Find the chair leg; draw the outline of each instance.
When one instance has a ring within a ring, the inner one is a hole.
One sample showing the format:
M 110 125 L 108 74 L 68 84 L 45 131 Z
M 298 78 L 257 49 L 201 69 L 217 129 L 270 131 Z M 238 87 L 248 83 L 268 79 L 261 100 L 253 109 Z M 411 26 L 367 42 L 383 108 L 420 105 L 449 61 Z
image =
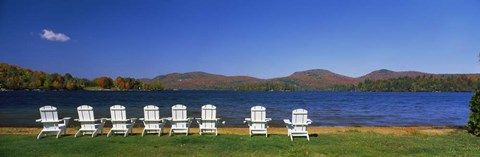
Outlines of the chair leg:
M 98 129 L 96 130 L 92 133 L 92 138 L 96 136 L 97 135 L 99 130 Z
M 42 137 L 43 131 L 42 131 L 38 134 L 37 139 L 40 139 L 41 135 Z
M 218 136 L 218 132 L 216 128 L 215 131 L 216 136 Z
M 145 134 L 146 130 L 144 129 L 142 132 L 142 138 Z
M 290 138 L 292 142 L 293 140 L 293 135 L 290 135 Z
M 171 128 L 169 132 L 169 136 L 172 136 L 173 129 Z
M 100 135 L 103 135 L 103 125 L 101 125 L 98 130 L 100 131 Z
M 134 129 L 127 129 L 125 133 L 124 132 L 124 137 L 125 137 Z
M 308 134 L 307 132 L 307 136 L 306 136 L 308 141 L 310 141 L 310 139 Z
M 110 130 L 107 135 L 107 137 L 110 137 L 112 133 L 113 130 Z
M 58 132 L 56 138 L 58 139 L 60 136 L 62 132 L 62 130 L 61 130 L 59 131 Z
M 75 139 L 79 134 L 80 132 L 81 134 L 81 130 L 80 130 L 74 135 Z

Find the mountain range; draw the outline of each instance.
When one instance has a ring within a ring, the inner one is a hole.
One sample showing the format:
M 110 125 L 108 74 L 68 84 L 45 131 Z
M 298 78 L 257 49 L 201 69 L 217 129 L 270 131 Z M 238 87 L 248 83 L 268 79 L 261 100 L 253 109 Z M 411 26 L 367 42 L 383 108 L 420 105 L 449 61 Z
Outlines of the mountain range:
M 413 71 L 402 71 L 398 72 L 385 69 L 377 70 L 360 77 L 355 78 L 337 74 L 328 70 L 320 69 L 313 69 L 310 70 L 295 72 L 289 76 L 269 79 L 263 79 L 246 76 L 227 76 L 202 72 L 174 73 L 158 76 L 152 79 L 141 79 L 142 82 L 147 83 L 158 81 L 162 84 L 165 89 L 176 90 L 176 89 L 183 90 L 205 90 L 228 89 L 236 89 L 236 87 L 243 86 L 263 84 L 279 84 L 289 86 L 295 89 L 306 90 L 327 90 L 340 85 L 355 85 L 366 80 L 381 80 L 406 77 L 412 78 L 422 76 L 430 76 L 435 77 L 449 75 L 465 75 L 478 77 L 480 74 L 435 74 Z

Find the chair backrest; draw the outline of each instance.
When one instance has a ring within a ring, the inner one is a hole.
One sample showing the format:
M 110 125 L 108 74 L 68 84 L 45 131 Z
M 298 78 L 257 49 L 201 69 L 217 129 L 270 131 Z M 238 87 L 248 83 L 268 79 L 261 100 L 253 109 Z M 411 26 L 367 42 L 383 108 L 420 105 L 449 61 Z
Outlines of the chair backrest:
M 58 115 L 56 107 L 52 106 L 44 106 L 39 109 L 40 111 L 41 118 L 42 122 L 57 121 L 58 121 Z
M 266 119 L 266 108 L 262 106 L 255 106 L 251 108 L 251 120 L 255 122 L 256 121 L 265 121 Z
M 307 123 L 307 121 L 308 111 L 304 109 L 296 109 L 292 111 L 292 123 L 295 124 L 303 124 Z
M 149 105 L 144 107 L 144 119 L 148 121 L 160 120 L 159 109 L 159 107 L 154 105 Z
M 124 106 L 120 105 L 115 105 L 110 107 L 111 115 L 111 120 L 114 121 L 120 121 L 128 119 L 126 117 L 126 108 Z
M 81 121 L 93 121 L 95 120 L 94 116 L 93 107 L 92 107 L 88 105 L 82 105 L 78 107 L 77 108 L 79 119 Z
M 186 106 L 181 104 L 177 104 L 177 105 L 172 106 L 172 119 L 175 120 L 182 120 L 187 119 L 187 108 Z
M 215 106 L 211 104 L 207 104 L 207 105 L 202 106 L 202 117 L 200 117 L 204 120 L 215 120 L 216 118 L 216 106 Z

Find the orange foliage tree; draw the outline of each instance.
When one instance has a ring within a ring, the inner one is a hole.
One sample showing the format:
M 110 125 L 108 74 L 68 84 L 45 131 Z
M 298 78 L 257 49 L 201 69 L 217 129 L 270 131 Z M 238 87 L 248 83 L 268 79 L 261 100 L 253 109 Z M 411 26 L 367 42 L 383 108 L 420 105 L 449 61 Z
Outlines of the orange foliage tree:
M 100 77 L 96 79 L 96 82 L 99 88 L 100 87 L 106 89 L 110 89 L 112 86 L 113 82 L 111 78 L 107 77 L 103 76 L 105 77 Z
M 117 77 L 114 81 L 114 83 L 113 81 L 115 87 L 118 89 L 122 90 L 125 89 L 125 82 L 123 78 L 121 77 Z

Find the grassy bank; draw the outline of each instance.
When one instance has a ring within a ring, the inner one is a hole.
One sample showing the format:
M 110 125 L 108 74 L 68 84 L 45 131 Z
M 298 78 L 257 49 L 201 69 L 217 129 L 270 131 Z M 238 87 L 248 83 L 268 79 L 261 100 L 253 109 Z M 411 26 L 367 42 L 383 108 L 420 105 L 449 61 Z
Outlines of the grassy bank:
M 477 156 L 480 151 L 480 139 L 464 132 L 457 132 L 440 135 L 429 135 L 417 133 L 405 134 L 384 134 L 354 130 L 324 134 L 313 134 L 309 143 L 305 138 L 297 138 L 292 143 L 286 135 L 272 135 L 267 138 L 263 136 L 233 135 L 234 134 L 216 136 L 207 135 L 201 136 L 195 134 L 188 136 L 177 135 L 173 137 L 149 135 L 144 137 L 137 135 L 125 137 L 121 136 L 110 137 L 100 136 L 93 138 L 87 136 L 76 138 L 70 135 L 56 140 L 53 135 L 39 140 L 35 140 L 35 135 L 29 134 L 22 135 L 6 134 L 0 134 L 0 156 L 105 156 L 221 156 L 402 156 L 406 155 L 413 156 Z

